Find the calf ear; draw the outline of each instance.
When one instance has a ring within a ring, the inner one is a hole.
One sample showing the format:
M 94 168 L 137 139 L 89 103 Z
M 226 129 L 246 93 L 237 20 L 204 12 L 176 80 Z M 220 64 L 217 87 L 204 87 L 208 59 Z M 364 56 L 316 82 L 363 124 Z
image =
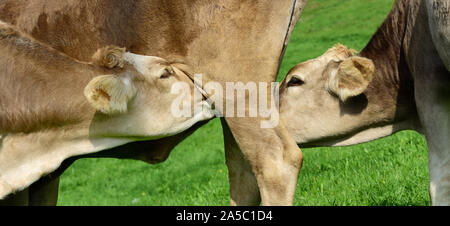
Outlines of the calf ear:
M 331 74 L 329 81 L 329 90 L 334 93 L 344 102 L 350 97 L 353 97 L 361 94 L 365 91 L 372 80 L 375 67 L 371 59 L 362 57 L 354 56 L 348 58 L 341 63 L 339 65 L 337 72 Z
M 115 67 L 118 67 L 123 68 L 124 64 L 123 55 L 125 53 L 126 49 L 111 45 L 112 46 L 108 46 L 98 49 L 96 52 L 92 57 L 92 62 L 97 65 L 111 69 Z
M 112 114 L 127 113 L 127 108 L 128 102 L 133 98 L 136 93 L 136 91 L 130 82 L 125 82 L 120 78 L 114 75 L 102 75 L 92 79 L 85 88 L 84 94 L 90 104 L 96 109 L 101 112 L 105 114 Z

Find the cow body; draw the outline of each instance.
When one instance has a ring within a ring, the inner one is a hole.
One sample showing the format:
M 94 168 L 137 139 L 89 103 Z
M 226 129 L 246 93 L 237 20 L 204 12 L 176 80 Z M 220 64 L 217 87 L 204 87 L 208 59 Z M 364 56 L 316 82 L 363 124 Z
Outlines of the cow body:
M 172 61 L 182 62 L 191 68 L 191 74 L 198 73 L 203 74 L 203 82 L 215 81 L 225 86 L 225 82 L 271 82 L 275 80 L 283 53 L 290 35 L 306 2 L 305 0 L 290 0 L 274 1 L 266 0 L 252 1 L 248 0 L 218 1 L 197 0 L 193 1 L 171 0 L 141 0 L 123 1 L 117 0 L 81 1 L 71 0 L 62 2 L 55 0 L 5 0 L 0 2 L 0 18 L 18 26 L 39 40 L 79 60 L 85 60 L 99 47 L 112 44 L 126 47 L 137 54 L 156 55 Z M 266 205 L 276 204 L 283 205 L 292 204 L 296 182 L 301 163 L 301 153 L 282 122 L 274 129 L 260 129 L 261 118 L 237 117 L 226 117 L 222 124 L 227 131 L 225 148 L 231 186 L 231 204 L 256 205 L 262 201 Z M 174 146 L 192 132 L 191 130 L 176 136 L 154 142 L 145 142 L 131 146 L 141 148 L 128 153 L 130 146 L 126 146 L 107 153 L 117 157 L 133 158 L 153 162 L 163 161 Z M 83 49 L 76 46 L 83 45 Z
M 444 24 L 441 20 L 444 8 L 439 8 L 438 13 L 430 13 L 426 6 L 433 1 L 417 0 L 398 0 L 390 14 L 363 50 L 356 56 L 353 51 L 339 45 L 334 47 L 318 58 L 302 63 L 291 69 L 282 85 L 280 111 L 283 119 L 290 122 L 288 128 L 300 146 L 345 146 L 369 141 L 390 135 L 401 130 L 416 130 L 426 136 L 429 149 L 430 193 L 433 205 L 450 205 L 450 145 L 449 141 L 450 131 L 450 91 L 450 74 L 446 67 L 446 55 L 449 50 L 446 41 L 449 35 L 442 35 L 448 27 L 435 27 Z M 446 5 L 447 1 L 435 1 Z
M 431 34 L 435 45 L 440 56 L 449 71 L 450 71 L 450 54 L 448 51 L 450 48 L 450 2 L 443 0 L 428 0 L 426 3 Z

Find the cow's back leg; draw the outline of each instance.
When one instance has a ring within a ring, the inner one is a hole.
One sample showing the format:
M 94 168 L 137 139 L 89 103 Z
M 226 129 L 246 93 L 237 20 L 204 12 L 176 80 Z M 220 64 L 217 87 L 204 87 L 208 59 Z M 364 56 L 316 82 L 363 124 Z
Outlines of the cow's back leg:
M 56 206 L 57 204 L 59 185 L 60 178 L 59 176 L 57 177 L 45 177 L 36 182 L 29 187 L 29 205 L 32 206 Z
M 236 142 L 235 145 L 226 144 L 226 151 L 227 163 L 230 175 L 231 200 L 232 204 L 241 205 L 245 205 L 256 204 L 261 199 L 263 205 L 292 205 L 298 176 L 302 162 L 302 154 L 294 140 L 287 130 L 281 123 L 275 129 L 261 129 L 259 120 L 247 118 L 227 118 L 226 121 Z M 223 134 L 226 136 L 230 139 L 230 134 Z M 258 197 L 258 187 L 260 198 Z
M 418 111 L 423 127 L 427 141 L 429 153 L 430 194 L 432 205 L 450 205 L 450 74 L 443 68 L 429 72 L 425 75 L 416 77 L 415 82 L 415 93 Z

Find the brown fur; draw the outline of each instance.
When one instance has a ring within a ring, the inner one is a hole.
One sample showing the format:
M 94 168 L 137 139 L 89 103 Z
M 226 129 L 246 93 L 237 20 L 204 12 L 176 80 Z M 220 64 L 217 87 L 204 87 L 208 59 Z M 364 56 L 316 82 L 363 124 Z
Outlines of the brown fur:
M 328 86 L 324 85 L 314 88 L 324 99 L 316 97 L 315 102 L 339 112 L 339 115 L 347 120 L 335 119 L 326 126 L 336 128 L 331 131 L 340 130 L 338 135 L 330 133 L 326 135 L 301 134 L 296 137 L 302 137 L 302 144 L 307 146 L 312 145 L 320 145 L 322 141 L 328 144 L 330 140 L 343 139 L 354 134 L 371 127 L 377 127 L 390 124 L 394 122 L 414 122 L 418 117 L 415 109 L 412 76 L 402 55 L 403 41 L 406 34 L 408 1 L 399 0 L 380 27 L 363 50 L 356 56 L 371 59 L 375 67 L 372 78 L 368 78 L 369 83 L 364 86 L 363 92 L 365 100 L 354 101 L 359 104 L 345 103 L 339 105 L 339 100 L 325 92 L 321 93 L 320 89 L 326 90 Z M 338 63 L 327 66 L 341 70 L 342 61 L 354 57 L 354 50 L 346 49 L 348 48 L 339 44 L 329 50 L 320 57 L 325 60 L 322 65 L 325 69 L 329 61 L 338 60 Z M 290 70 L 280 90 L 281 107 L 283 111 L 283 95 L 288 92 L 286 85 L 296 71 L 301 71 L 305 64 L 312 61 L 299 64 Z M 319 111 L 326 115 L 316 114 L 317 120 L 308 119 L 307 121 L 312 123 L 323 122 L 330 109 L 323 109 Z M 312 124 L 311 123 L 289 123 L 306 134 Z M 323 75 L 313 75 L 316 76 L 323 76 L 326 80 L 329 76 L 327 68 Z M 337 84 L 332 91 L 340 97 Z M 353 63 L 346 66 L 357 69 Z M 303 107 L 304 114 L 308 116 L 307 109 Z M 367 106 L 361 105 L 367 101 Z M 313 108 L 309 111 L 318 111 Z M 330 107 L 336 105 L 337 109 Z M 306 86 L 310 83 L 306 80 Z M 302 119 L 299 115 L 295 117 Z M 366 68 L 374 68 L 370 66 Z
M 8 133 L 23 132 L 27 133 L 45 128 L 56 127 L 79 122 L 90 111 L 82 94 L 83 88 L 94 75 L 99 74 L 104 71 L 86 63 L 81 63 L 33 39 L 9 25 L 0 25 L 0 54 L 1 61 L 0 70 L 0 87 L 2 91 L 0 95 L 0 130 L 2 134 Z
M 88 117 L 92 117 L 93 108 L 89 106 L 83 93 L 88 82 L 95 76 L 107 74 L 124 74 L 125 70 L 133 74 L 138 73 L 130 67 L 123 69 L 124 65 L 122 56 L 126 49 L 113 46 L 109 46 L 99 49 L 92 58 L 97 65 L 78 61 L 42 43 L 35 40 L 11 25 L 0 23 L 0 54 L 1 64 L 0 97 L 0 134 L 13 133 L 29 133 L 45 129 L 50 129 L 80 123 Z M 120 70 L 109 70 L 118 66 Z
M 9 194 L 26 188 L 43 176 L 53 171 L 67 158 L 78 155 L 92 153 L 138 140 L 150 140 L 182 132 L 198 122 L 212 117 L 207 103 L 200 98 L 193 100 L 192 95 L 193 84 L 189 78 L 177 69 L 172 67 L 162 57 L 146 56 L 126 52 L 121 48 L 110 46 L 99 50 L 93 59 L 99 59 L 101 66 L 77 61 L 27 36 L 10 25 L 0 22 L 0 77 L 0 126 L 0 200 Z M 183 101 L 190 101 L 196 110 L 191 117 L 174 117 L 169 104 L 162 103 L 172 103 L 178 96 L 170 92 L 171 86 L 179 81 L 190 85 L 190 90 L 186 90 Z M 172 71 L 171 79 L 160 78 L 166 70 Z M 150 70 L 139 70 L 143 68 Z
M 416 107 L 414 99 L 413 86 L 413 77 L 402 54 L 404 54 L 404 45 L 403 41 L 407 31 L 408 17 L 408 10 L 415 1 L 397 0 L 391 12 L 363 50 L 360 52 L 359 56 L 368 58 L 373 61 L 376 69 L 368 88 L 365 93 L 373 107 L 373 114 L 383 113 L 383 118 L 382 123 L 390 123 L 394 121 L 409 121 L 414 122 L 417 118 Z M 382 112 L 377 111 L 381 108 L 385 110 Z
M 343 60 L 347 58 L 355 55 L 356 51 L 356 50 L 348 48 L 340 43 L 338 43 L 328 50 L 326 51 L 325 55 L 330 54 L 334 55 L 337 59 Z
M 330 87 L 340 98 L 344 102 L 350 97 L 354 97 L 359 95 L 365 91 L 372 80 L 375 69 L 373 62 L 369 59 L 355 56 L 352 56 L 342 62 L 339 67 L 337 73 L 336 80 L 336 87 Z
M 340 103 L 338 99 L 326 93 L 323 87 L 323 78 L 327 76 L 326 72 L 336 69 L 341 64 L 322 57 L 301 64 L 287 76 L 281 96 L 280 110 L 283 117 L 290 121 L 288 128 L 300 145 L 311 146 L 335 146 L 350 145 L 369 141 L 390 135 L 401 130 L 415 130 L 426 135 L 429 152 L 430 192 L 432 205 L 450 205 L 450 107 L 450 94 L 447 90 L 450 86 L 450 74 L 445 65 L 446 55 L 449 50 L 446 41 L 449 36 L 443 36 L 432 42 L 432 35 L 450 30 L 450 26 L 441 20 L 442 12 L 450 13 L 447 7 L 427 11 L 427 4 L 433 3 L 439 5 L 447 2 L 439 0 L 397 0 L 393 8 L 384 22 L 358 56 L 373 60 L 376 69 L 371 82 L 361 95 L 345 103 Z M 307 78 L 302 89 L 288 88 L 286 84 L 296 73 L 305 74 Z M 357 70 L 364 65 L 348 64 L 346 68 Z M 306 65 L 315 61 L 320 63 L 311 70 Z M 436 19 L 435 23 L 429 23 L 429 17 Z M 437 23 L 440 28 L 434 28 Z
M 80 60 L 88 60 L 97 49 L 109 45 L 122 46 L 133 52 L 148 55 L 157 55 L 172 61 L 176 59 L 186 64 L 196 73 L 202 73 L 204 83 L 214 80 L 220 83 L 239 81 L 271 82 L 275 80 L 286 43 L 307 0 L 281 0 L 277 1 L 263 0 L 221 0 L 217 1 L 201 0 L 186 1 L 182 0 L 131 0 L 127 1 L 117 0 L 70 0 L 66 1 L 52 0 L 2 0 L 0 4 L 0 18 L 16 25 L 36 38 L 69 55 Z M 260 119 L 238 118 L 226 118 L 233 136 L 239 138 L 237 144 L 253 167 L 254 172 L 245 172 L 257 178 L 261 191 L 251 195 L 262 196 L 263 204 L 291 204 L 296 183 L 285 184 L 287 178 L 296 181 L 297 173 L 295 169 L 301 159 L 296 158 L 278 162 L 277 170 L 271 170 L 271 164 L 261 163 L 265 156 L 273 159 L 275 149 L 277 154 L 290 153 L 297 157 L 300 151 L 281 123 L 278 129 L 260 129 Z M 240 185 L 245 186 L 243 182 L 236 182 L 230 177 L 231 181 L 239 186 L 232 186 L 232 203 L 246 205 L 259 203 L 242 201 L 247 194 L 236 190 Z M 281 194 L 272 187 L 263 186 L 269 184 L 290 188 Z M 172 145 L 158 143 L 162 150 Z M 241 164 L 245 164 L 240 158 L 227 161 L 237 161 Z M 179 134 L 179 141 L 185 138 L 186 134 Z M 253 183 L 257 180 L 245 180 L 246 183 Z M 262 166 L 266 171 L 259 171 Z M 266 173 L 271 172 L 271 177 Z
M 101 48 L 92 56 L 92 62 L 100 66 L 112 69 L 112 68 L 117 67 L 123 68 L 124 66 L 123 54 L 125 53 L 126 49 L 127 48 L 122 48 L 115 46 L 109 46 Z

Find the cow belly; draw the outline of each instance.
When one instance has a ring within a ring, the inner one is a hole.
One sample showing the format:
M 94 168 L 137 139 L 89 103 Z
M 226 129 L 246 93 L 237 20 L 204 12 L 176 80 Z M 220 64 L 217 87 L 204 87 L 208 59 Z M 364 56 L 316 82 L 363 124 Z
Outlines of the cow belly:
M 434 43 L 435 44 L 440 56 L 445 64 L 446 68 L 450 71 L 450 9 L 450 1 L 446 0 L 427 0 L 427 5 L 429 18 L 430 28 Z

